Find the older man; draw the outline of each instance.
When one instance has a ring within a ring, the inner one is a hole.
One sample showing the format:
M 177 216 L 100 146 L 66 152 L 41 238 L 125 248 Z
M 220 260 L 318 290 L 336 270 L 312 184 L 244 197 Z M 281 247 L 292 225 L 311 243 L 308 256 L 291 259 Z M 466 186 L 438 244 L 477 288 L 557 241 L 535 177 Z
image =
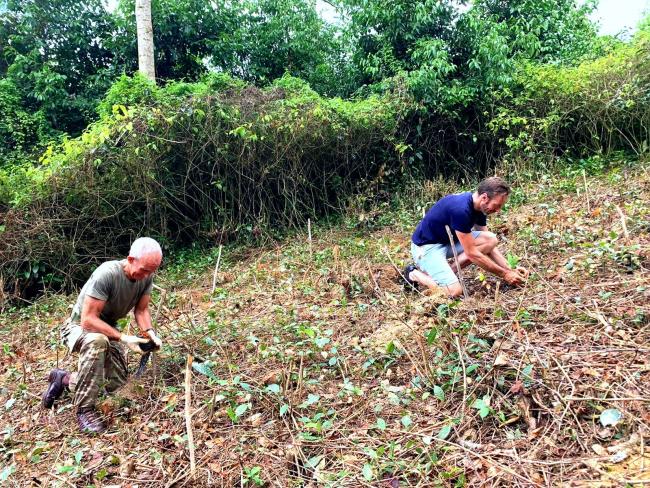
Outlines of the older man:
M 405 267 L 405 277 L 410 284 L 420 283 L 431 289 L 442 288 L 451 297 L 461 296 L 463 290 L 456 273 L 456 263 L 450 266 L 448 260 L 454 256 L 446 226 L 450 227 L 461 268 L 473 263 L 513 285 L 521 285 L 528 273 L 524 268 L 512 269 L 497 247 L 498 241 L 495 235 L 487 230 L 487 221 L 486 216 L 498 212 L 507 201 L 510 191 L 508 184 L 499 177 L 491 177 L 482 181 L 476 191 L 444 196 L 430 209 L 417 227 L 412 237 L 411 252 L 416 264 Z
M 42 398 L 42 405 L 49 409 L 67 388 L 73 393 L 79 427 L 83 432 L 98 433 L 104 431 L 106 427 L 95 406 L 101 387 L 111 394 L 126 382 L 128 374 L 124 346 L 137 353 L 143 353 L 139 345 L 153 341 L 158 348 L 162 343 L 154 331 L 149 310 L 150 296 L 153 284 L 152 276 L 161 264 L 162 254 L 160 246 L 154 239 L 143 237 L 134 241 L 126 259 L 105 262 L 97 268 L 82 289 L 70 317 L 62 327 L 62 340 L 71 352 L 79 352 L 78 371 L 72 373 L 59 369 L 52 370 L 48 378 L 49 384 Z M 130 310 L 134 311 L 135 320 L 143 337 L 122 334 L 117 328 L 117 321 L 127 316 Z

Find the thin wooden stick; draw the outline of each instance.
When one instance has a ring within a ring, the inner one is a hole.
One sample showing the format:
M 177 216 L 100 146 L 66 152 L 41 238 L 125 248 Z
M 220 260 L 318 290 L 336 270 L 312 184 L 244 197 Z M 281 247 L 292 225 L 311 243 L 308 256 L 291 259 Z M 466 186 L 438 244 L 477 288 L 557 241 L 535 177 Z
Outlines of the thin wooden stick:
M 218 256 L 213 276 L 212 286 L 211 293 L 215 293 L 214 292 L 216 288 L 216 281 L 219 268 L 222 251 L 222 245 L 220 245 L 219 248 L 218 252 Z
M 459 360 L 461 364 L 463 373 L 463 392 L 462 411 L 462 415 L 464 418 L 465 413 L 467 398 L 467 380 L 466 369 L 462 351 L 457 335 L 454 335 L 454 340 L 457 351 L 459 356 Z
M 195 448 L 192 428 L 191 401 L 191 371 L 193 359 L 192 355 L 188 355 L 185 376 L 185 419 L 190 459 L 190 476 L 193 477 L 196 471 L 195 452 Z
M 160 290 L 160 299 L 154 317 L 154 321 L 157 321 L 160 313 L 160 311 L 165 300 L 167 292 L 167 290 L 155 284 L 152 284 L 153 288 L 158 290 L 159 292 Z
M 308 239 L 309 245 L 310 259 L 314 258 L 313 257 L 312 239 L 311 226 L 311 221 L 309 217 L 308 219 Z
M 599 401 L 603 402 L 612 401 L 631 401 L 650 402 L 650 398 L 646 397 L 614 397 L 610 398 L 590 397 L 584 397 L 569 396 L 565 397 L 560 397 L 566 401 Z
M 582 172 L 583 180 L 585 191 L 585 196 L 587 204 L 588 212 L 591 213 L 590 201 L 589 198 L 588 189 L 585 170 L 583 168 Z
M 621 208 L 617 205 L 615 207 L 620 218 L 624 236 L 626 240 L 629 240 L 629 233 L 626 224 L 626 218 Z
M 164 303 L 166 298 L 167 290 L 153 283 L 153 288 L 159 290 L 160 294 L 159 304 L 158 305 L 154 316 L 154 320 L 157 324 L 161 309 Z M 151 354 L 151 359 L 153 380 L 153 384 L 155 384 L 157 377 L 158 364 L 156 351 L 154 350 Z
M 454 257 L 455 262 L 458 273 L 459 279 L 463 292 L 464 298 L 467 299 L 469 295 L 466 288 L 463 277 L 461 267 L 458 260 L 458 256 L 455 245 L 453 237 L 450 229 L 448 225 L 445 225 L 446 232 L 447 232 Z

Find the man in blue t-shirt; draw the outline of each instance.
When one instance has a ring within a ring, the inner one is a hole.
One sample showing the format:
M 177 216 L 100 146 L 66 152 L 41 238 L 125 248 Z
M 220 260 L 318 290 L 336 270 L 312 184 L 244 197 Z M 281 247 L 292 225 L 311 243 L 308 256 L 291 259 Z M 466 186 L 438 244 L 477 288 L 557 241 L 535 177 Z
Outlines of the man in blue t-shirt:
M 479 184 L 477 191 L 448 195 L 439 200 L 427 213 L 416 229 L 412 237 L 411 250 L 415 263 L 406 267 L 404 276 L 410 284 L 419 283 L 433 289 L 443 287 L 449 296 L 458 297 L 464 292 L 456 274 L 456 263 L 449 264 L 448 259 L 454 256 L 446 227 L 450 228 L 458 256 L 458 263 L 462 268 L 473 262 L 483 269 L 504 279 L 510 285 L 521 285 L 529 272 L 523 268 L 512 269 L 497 247 L 498 241 L 495 234 L 487 231 L 487 215 L 498 212 L 507 201 L 510 191 L 508 184 L 500 178 L 492 177 L 486 179 Z

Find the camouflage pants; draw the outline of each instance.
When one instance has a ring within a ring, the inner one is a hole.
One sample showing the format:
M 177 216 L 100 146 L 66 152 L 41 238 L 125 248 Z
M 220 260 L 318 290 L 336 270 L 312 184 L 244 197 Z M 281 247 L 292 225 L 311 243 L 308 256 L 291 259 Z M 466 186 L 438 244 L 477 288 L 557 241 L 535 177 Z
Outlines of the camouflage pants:
M 94 406 L 102 387 L 110 394 L 126 383 L 128 376 L 128 369 L 123 347 L 119 342 L 109 340 L 104 334 L 82 331 L 72 350 L 79 353 L 78 370 L 71 374 L 69 387 L 74 396 L 74 405 L 78 408 L 88 408 Z

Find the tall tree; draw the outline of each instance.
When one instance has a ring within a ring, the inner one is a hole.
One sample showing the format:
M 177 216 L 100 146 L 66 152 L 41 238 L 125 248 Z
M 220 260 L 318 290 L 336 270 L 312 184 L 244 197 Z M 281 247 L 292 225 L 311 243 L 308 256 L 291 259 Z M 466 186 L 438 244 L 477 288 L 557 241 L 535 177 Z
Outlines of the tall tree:
M 581 61 L 587 56 L 599 55 L 596 26 L 588 17 L 597 7 L 597 0 L 475 0 L 472 11 L 480 15 L 481 19 L 499 23 L 507 27 L 507 39 L 513 55 L 545 63 L 562 64 L 571 64 Z
M 155 82 L 154 40 L 151 13 L 151 0 L 136 0 L 135 9 L 137 31 L 138 61 L 139 71 L 148 78 Z
M 235 13 L 239 7 L 232 7 L 230 0 L 150 0 L 153 23 L 153 41 L 155 45 L 154 59 L 156 76 L 159 80 L 182 79 L 193 82 L 208 70 L 205 61 L 210 56 L 214 65 L 225 71 L 229 70 L 223 66 L 230 66 L 232 35 L 236 24 Z M 116 27 L 116 31 L 110 47 L 120 61 L 120 70 L 130 74 L 138 69 L 137 58 L 138 50 L 136 24 L 133 17 L 136 1 L 132 0 L 120 0 L 114 16 Z
M 265 84 L 287 73 L 305 79 L 319 92 L 333 94 L 337 92 L 342 80 L 337 75 L 336 66 L 341 55 L 341 48 L 335 27 L 326 23 L 318 14 L 315 0 L 245 0 L 240 3 L 237 27 L 233 37 L 233 64 L 222 67 L 235 75 L 256 83 Z M 217 53 L 222 46 L 216 44 L 214 49 Z
M 94 115 L 94 107 L 109 85 L 111 80 L 106 71 L 111 64 L 113 56 L 107 46 L 113 31 L 111 19 L 100 0 L 8 0 L 5 5 L 6 9 L 0 17 L 0 76 L 10 79 L 27 112 L 33 113 L 41 111 L 54 129 L 76 134 L 83 130 Z

